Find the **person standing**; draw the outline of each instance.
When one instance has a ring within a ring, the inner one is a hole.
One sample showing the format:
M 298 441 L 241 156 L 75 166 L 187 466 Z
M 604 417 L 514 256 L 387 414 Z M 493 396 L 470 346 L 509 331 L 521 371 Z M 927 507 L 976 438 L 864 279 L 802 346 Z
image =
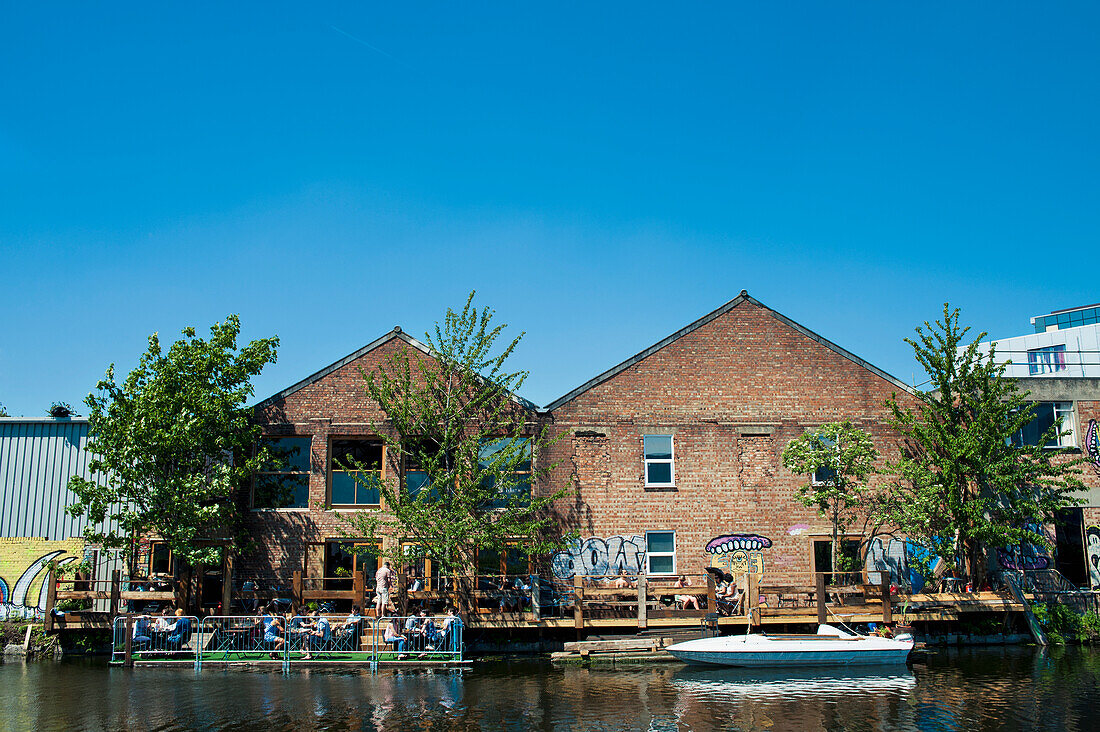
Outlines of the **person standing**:
M 376 617 L 382 618 L 388 605 L 392 607 L 390 596 L 393 580 L 393 571 L 391 570 L 389 561 L 385 561 L 382 566 L 376 571 L 376 595 L 375 599 Z

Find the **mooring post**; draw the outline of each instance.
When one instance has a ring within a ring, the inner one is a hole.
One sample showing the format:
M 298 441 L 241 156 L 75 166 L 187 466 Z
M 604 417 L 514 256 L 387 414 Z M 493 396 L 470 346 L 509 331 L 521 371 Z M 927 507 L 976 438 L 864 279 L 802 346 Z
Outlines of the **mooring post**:
M 816 578 L 816 599 L 818 623 L 823 624 L 827 623 L 826 588 L 826 577 L 824 573 L 817 573 Z
M 293 605 L 292 610 L 296 615 L 303 602 L 303 578 L 301 570 L 294 570 L 292 576 L 292 599 Z
M 888 624 L 892 622 L 892 611 L 889 575 L 883 572 L 883 578 L 880 586 L 882 602 L 882 621 L 884 625 Z

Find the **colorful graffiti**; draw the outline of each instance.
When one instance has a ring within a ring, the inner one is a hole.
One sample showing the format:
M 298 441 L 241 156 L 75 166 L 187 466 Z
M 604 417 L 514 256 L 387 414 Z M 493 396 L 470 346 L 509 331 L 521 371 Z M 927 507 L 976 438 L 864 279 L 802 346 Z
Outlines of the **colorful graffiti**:
M 1095 419 L 1090 419 L 1088 425 L 1084 442 L 1084 450 L 1088 458 L 1099 476 L 1100 474 L 1100 431 L 1098 431 L 1097 424 Z
M 736 576 L 748 573 L 761 574 L 764 570 L 764 561 L 761 549 L 769 548 L 773 545 L 770 539 L 756 534 L 742 534 L 724 534 L 714 538 L 705 545 L 704 551 L 711 555 L 710 566 Z
M 1051 563 L 1050 557 L 1045 554 L 1043 550 L 1027 543 L 1023 548 L 1017 547 L 997 549 L 998 562 L 1002 569 L 1017 570 L 1038 570 L 1050 568 Z
M 46 596 L 51 576 L 49 564 L 55 560 L 61 566 L 78 560 L 77 553 L 83 550 L 83 540 L 47 541 L 40 539 L 5 539 L 0 545 L 0 619 L 41 619 L 46 605 Z
M 591 537 L 577 542 L 573 545 L 555 554 L 551 559 L 551 566 L 554 576 L 559 579 L 571 579 L 575 574 L 593 575 L 639 574 L 645 572 L 646 544 L 644 536 L 634 536 Z
M 1094 589 L 1100 589 L 1100 526 L 1093 526 L 1086 527 L 1086 553 L 1091 585 Z
M 902 585 L 903 579 L 907 579 L 909 574 L 907 544 L 906 540 L 891 538 L 885 546 L 881 537 L 876 537 L 868 544 L 865 559 L 865 567 L 870 583 L 880 584 L 885 573 L 892 584 Z

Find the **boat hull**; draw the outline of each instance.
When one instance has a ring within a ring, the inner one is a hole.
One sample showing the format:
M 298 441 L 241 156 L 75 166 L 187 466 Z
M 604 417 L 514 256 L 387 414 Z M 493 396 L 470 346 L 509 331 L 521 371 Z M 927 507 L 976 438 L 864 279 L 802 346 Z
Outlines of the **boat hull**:
M 772 636 L 749 635 L 700 639 L 676 644 L 666 649 L 672 655 L 690 665 L 740 667 L 754 668 L 767 667 L 842 666 L 904 664 L 913 646 L 912 640 L 898 640 L 870 637 L 822 637 L 790 640 Z

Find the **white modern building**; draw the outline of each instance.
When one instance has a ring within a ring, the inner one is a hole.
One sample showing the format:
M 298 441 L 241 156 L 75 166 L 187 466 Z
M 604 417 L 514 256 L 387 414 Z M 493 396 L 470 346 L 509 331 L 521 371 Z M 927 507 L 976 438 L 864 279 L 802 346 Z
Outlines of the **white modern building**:
M 1035 333 L 980 343 L 981 352 L 986 353 L 995 345 L 995 358 L 998 363 L 1010 362 L 1005 375 L 1014 378 L 1046 377 L 1100 377 L 1100 304 L 1060 310 L 1030 318 Z

